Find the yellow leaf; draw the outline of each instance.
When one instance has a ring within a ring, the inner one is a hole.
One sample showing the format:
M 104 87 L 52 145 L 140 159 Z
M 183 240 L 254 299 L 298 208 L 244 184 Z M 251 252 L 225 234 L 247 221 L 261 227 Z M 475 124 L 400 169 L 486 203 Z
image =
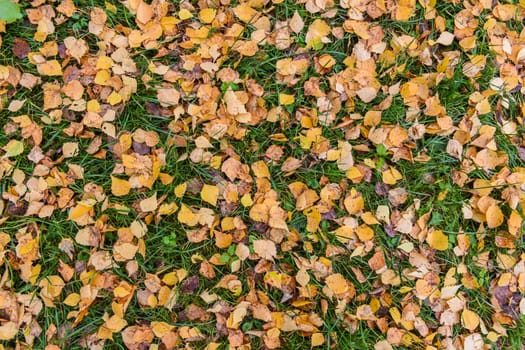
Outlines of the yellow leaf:
M 447 249 L 448 249 L 448 236 L 444 234 L 441 230 L 435 230 L 431 232 L 428 235 L 426 240 L 430 247 L 437 250 L 443 251 Z
M 250 218 L 258 222 L 262 222 L 266 223 L 268 221 L 269 215 L 269 211 L 267 206 L 261 203 L 262 204 L 257 203 L 259 204 L 254 204 L 249 213 Z
M 358 226 L 355 230 L 356 233 L 360 240 L 364 242 L 364 241 L 368 241 L 373 239 L 374 235 L 374 230 L 364 223 L 363 225 Z
M 130 185 L 129 181 L 117 178 L 118 177 L 111 176 L 112 183 L 111 186 L 111 190 L 113 195 L 118 196 L 122 196 L 127 195 L 130 191 Z
M 165 274 L 162 279 L 163 283 L 169 286 L 173 286 L 174 285 L 179 281 L 175 272 L 171 272 L 166 274 Z
M 247 193 L 242 196 L 240 201 L 241 203 L 244 207 L 248 207 L 252 205 L 253 205 L 253 201 L 251 197 L 250 193 Z
M 109 329 L 111 332 L 116 333 L 114 332 L 119 332 L 127 325 L 127 321 L 116 315 L 112 315 L 105 323 L 105 327 Z
M 437 66 L 436 69 L 438 73 L 440 73 L 445 72 L 445 71 L 447 68 L 450 60 L 450 56 L 446 56 Z
M 202 22 L 208 24 L 212 22 L 215 18 L 217 12 L 216 9 L 208 8 L 204 8 L 206 9 L 202 9 L 199 13 L 199 17 Z
M 178 207 L 176 203 L 172 202 L 173 203 L 164 203 L 160 206 L 158 211 L 159 215 L 170 215 L 174 213 L 178 210 Z
M 323 20 L 317 19 L 311 23 L 309 27 L 305 38 L 307 46 L 307 48 L 318 48 L 320 45 L 322 48 L 322 44 L 330 42 L 330 41 L 326 36 L 330 34 L 331 30 L 330 26 Z
M 115 13 L 113 14 L 117 13 L 117 9 L 118 10 L 116 6 L 107 1 L 105 1 L 105 8 L 110 12 Z
M 325 281 L 326 285 L 330 291 L 331 291 L 335 294 L 341 294 L 346 293 L 349 289 L 348 281 L 346 280 L 342 274 L 336 273 L 337 274 L 332 274 L 327 277 L 326 277 Z
M 64 299 L 63 303 L 68 306 L 72 306 L 71 307 L 75 306 L 79 303 L 80 299 L 80 295 L 77 293 L 71 293 Z
M 313 333 L 311 337 L 312 347 L 323 345 L 325 341 L 324 335 L 321 333 Z
M 174 193 L 177 198 L 182 198 L 180 197 L 184 196 L 187 187 L 187 183 L 185 182 L 176 186 L 174 190 Z
M 490 228 L 495 228 L 500 226 L 504 221 L 504 216 L 501 210 L 497 204 L 492 204 L 487 210 L 486 214 L 487 226 Z
M 31 275 L 29 281 L 32 285 L 35 285 L 39 275 L 41 271 L 41 264 L 37 264 L 31 268 Z
M 491 112 L 491 106 L 489 101 L 488 98 L 485 98 L 480 101 L 480 102 L 476 104 L 475 108 L 477 112 L 481 115 L 486 114 Z
M 117 93 L 114 90 L 107 98 L 107 102 L 112 106 L 117 104 L 121 102 L 122 101 L 122 97 Z
M 219 193 L 219 190 L 217 186 L 215 186 L 204 184 L 200 193 L 201 197 L 202 200 L 214 206 L 216 205 Z
M 289 105 L 294 103 L 295 102 L 295 98 L 294 95 L 293 95 L 281 93 L 279 95 L 279 103 L 282 105 Z
M 181 20 L 185 20 L 193 17 L 192 13 L 189 10 L 185 9 L 181 9 L 178 14 L 178 15 Z
M 79 203 L 79 204 L 70 210 L 68 219 L 70 220 L 74 220 L 89 212 L 92 209 L 93 205 L 90 206 Z
M 398 5 L 395 12 L 395 19 L 399 21 L 406 21 L 414 14 L 415 10 L 415 6 L 412 6 L 412 4 L 409 4 L 409 6 L 405 5 L 406 6 Z
M 107 56 L 99 56 L 97 60 L 96 69 L 108 69 L 112 67 L 113 65 L 113 59 Z
M 198 222 L 198 216 L 193 213 L 186 205 L 182 204 L 181 203 L 181 207 L 178 213 L 178 217 L 177 218 L 179 222 L 185 224 L 189 226 L 195 226 Z
M 344 205 L 347 210 L 349 214 L 354 215 L 358 213 L 362 210 L 364 209 L 364 200 L 361 194 L 362 193 L 357 192 L 354 188 L 352 188 L 349 194 L 345 199 L 344 201 Z
M 42 63 L 37 64 L 37 68 L 38 72 L 40 75 L 49 76 L 61 76 L 62 74 L 62 69 L 59 62 L 56 60 L 49 60 L 51 61 L 46 61 Z
M 389 185 L 393 185 L 397 183 L 397 181 L 401 180 L 402 179 L 402 175 L 398 170 L 393 167 L 391 167 L 387 170 L 382 172 L 382 178 L 384 183 Z
M 117 298 L 123 298 L 127 297 L 130 293 L 131 292 L 127 289 L 121 286 L 117 286 L 113 291 L 114 296 Z
M 151 324 L 152 330 L 156 337 L 161 338 L 165 335 L 169 333 L 174 327 L 174 326 L 167 324 L 169 323 L 164 322 L 152 321 Z
M 247 23 L 253 20 L 258 14 L 256 10 L 251 7 L 250 7 L 248 3 L 244 2 L 237 6 L 233 9 L 234 14 L 243 22 Z
M 254 174 L 257 178 L 270 178 L 270 173 L 268 167 L 265 162 L 263 160 L 252 163 L 251 168 Z
M 473 331 L 477 328 L 480 323 L 480 320 L 478 315 L 474 312 L 470 310 L 466 309 L 464 309 L 461 315 L 461 319 L 463 326 L 467 329 L 471 331 Z
M 419 2 L 421 5 L 423 7 L 428 10 L 434 8 L 436 5 L 437 0 L 419 0 Z
M 401 321 L 402 317 L 400 311 L 395 307 L 391 307 L 389 310 L 389 312 L 391 316 L 395 323 L 399 323 Z
M 40 281 L 39 285 L 42 289 L 41 294 L 43 297 L 50 298 L 55 298 L 59 296 L 65 284 L 61 277 L 57 275 L 52 275 Z
M 101 111 L 101 107 L 97 100 L 89 100 L 86 105 L 86 110 L 89 112 L 99 113 Z
M 99 85 L 107 85 L 107 81 L 109 80 L 111 76 L 108 70 L 103 69 L 103 70 L 98 71 L 95 77 L 94 82 Z

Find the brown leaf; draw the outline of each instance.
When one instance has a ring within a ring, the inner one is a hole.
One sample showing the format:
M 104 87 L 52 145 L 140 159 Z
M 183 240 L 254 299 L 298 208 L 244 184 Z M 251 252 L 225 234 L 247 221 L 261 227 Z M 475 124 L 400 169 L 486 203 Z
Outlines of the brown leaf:
M 29 44 L 24 40 L 20 38 L 15 38 L 14 41 L 12 49 L 13 53 L 17 58 L 22 59 L 26 58 L 31 51 L 31 48 Z
M 189 277 L 183 281 L 181 285 L 181 289 L 184 294 L 191 294 L 195 292 L 199 286 L 199 284 L 200 280 L 198 276 L 194 275 Z

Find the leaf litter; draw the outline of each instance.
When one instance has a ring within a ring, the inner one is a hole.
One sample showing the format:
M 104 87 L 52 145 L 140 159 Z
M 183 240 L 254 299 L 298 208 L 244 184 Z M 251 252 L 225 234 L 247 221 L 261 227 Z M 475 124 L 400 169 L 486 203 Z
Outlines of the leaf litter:
M 525 47 L 525 2 L 481 1 L 387 1 L 275 0 L 172 2 L 163 0 L 95 1 L 88 7 L 72 0 L 20 2 L 25 19 L 0 26 L 0 112 L 2 120 L 0 135 L 0 252 L 1 338 L 10 349 L 25 346 L 50 349 L 78 346 L 97 350 L 119 341 L 128 349 L 221 348 L 288 348 L 294 346 L 344 348 L 350 338 L 368 328 L 376 335 L 367 345 L 381 350 L 399 347 L 465 349 L 503 348 L 514 327 L 522 328 L 525 311 L 525 260 L 523 234 L 525 167 L 523 128 Z M 63 315 L 50 317 L 58 309 Z

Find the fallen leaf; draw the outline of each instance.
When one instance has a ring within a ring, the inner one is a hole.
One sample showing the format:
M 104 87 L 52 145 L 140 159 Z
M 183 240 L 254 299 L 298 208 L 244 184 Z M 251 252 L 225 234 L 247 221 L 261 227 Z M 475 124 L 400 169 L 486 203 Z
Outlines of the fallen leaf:
M 14 338 L 18 332 L 18 328 L 15 322 L 7 321 L 9 322 L 6 322 L 0 326 L 0 340 L 4 340 L 5 341 L 10 340 Z
M 6 146 L 2 147 L 2 149 L 7 152 L 3 155 L 6 157 L 13 157 L 22 154 L 24 150 L 24 145 L 21 141 L 15 140 L 10 140 Z
M 462 312 L 461 316 L 461 320 L 464 327 L 470 331 L 474 331 L 478 326 L 480 323 L 480 319 L 478 315 L 474 312 L 470 310 L 466 309 L 465 308 Z
M 329 43 L 330 39 L 327 37 L 331 31 L 329 26 L 324 20 L 320 19 L 316 19 L 309 25 L 308 30 L 306 34 L 305 39 L 308 48 L 312 48 L 316 49 L 322 47 L 323 43 Z
M 131 186 L 130 185 L 129 181 L 117 178 L 118 177 L 111 176 L 112 183 L 111 186 L 111 190 L 113 195 L 118 196 L 122 196 L 127 195 L 130 191 Z
M 500 226 L 504 221 L 504 217 L 503 213 L 497 204 L 493 204 L 487 209 L 486 214 L 487 226 L 490 228 L 495 228 Z
M 321 333 L 313 333 L 311 337 L 311 346 L 314 347 L 320 346 L 324 344 L 325 343 L 325 339 L 323 334 Z
M 304 26 L 304 22 L 302 18 L 299 14 L 298 11 L 294 11 L 294 15 L 292 17 L 289 22 L 290 27 L 295 34 L 299 33 L 303 30 Z
M 59 62 L 56 60 L 49 60 L 51 61 L 46 61 L 42 63 L 37 64 L 37 69 L 39 74 L 45 76 L 60 76 L 63 74 L 62 69 Z
M 267 260 L 273 260 L 274 257 L 276 257 L 277 251 L 275 243 L 269 240 L 254 240 L 253 242 L 253 246 L 254 252 L 262 258 L 266 259 Z
M 431 230 L 433 231 L 429 232 L 426 240 L 430 247 L 437 250 L 443 251 L 448 249 L 448 245 L 449 241 L 448 236 L 444 234 L 441 230 Z
M 87 54 L 88 50 L 88 46 L 85 40 L 81 39 L 77 39 L 73 37 L 68 37 L 64 39 L 64 44 L 67 50 L 67 53 L 74 58 L 80 63 L 80 59 L 85 55 Z
M 147 198 L 140 201 L 139 204 L 140 208 L 142 212 L 152 212 L 156 210 L 158 205 L 157 200 L 157 195 L 156 191 L 153 195 Z
M 217 186 L 215 186 L 204 184 L 200 193 L 201 197 L 202 200 L 214 206 L 217 204 L 217 200 L 219 195 L 219 190 Z

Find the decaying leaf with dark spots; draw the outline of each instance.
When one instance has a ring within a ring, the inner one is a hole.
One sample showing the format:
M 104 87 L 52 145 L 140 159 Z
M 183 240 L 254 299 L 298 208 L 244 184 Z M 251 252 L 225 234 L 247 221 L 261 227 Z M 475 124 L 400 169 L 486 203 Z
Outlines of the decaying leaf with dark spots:
M 26 58 L 31 51 L 31 48 L 27 41 L 24 40 L 20 38 L 15 38 L 13 44 L 12 49 L 13 53 L 17 58 L 22 59 Z
M 181 285 L 181 289 L 184 294 L 191 294 L 195 292 L 199 287 L 200 280 L 198 276 L 194 275 L 196 276 L 191 276 L 187 278 L 183 281 Z

